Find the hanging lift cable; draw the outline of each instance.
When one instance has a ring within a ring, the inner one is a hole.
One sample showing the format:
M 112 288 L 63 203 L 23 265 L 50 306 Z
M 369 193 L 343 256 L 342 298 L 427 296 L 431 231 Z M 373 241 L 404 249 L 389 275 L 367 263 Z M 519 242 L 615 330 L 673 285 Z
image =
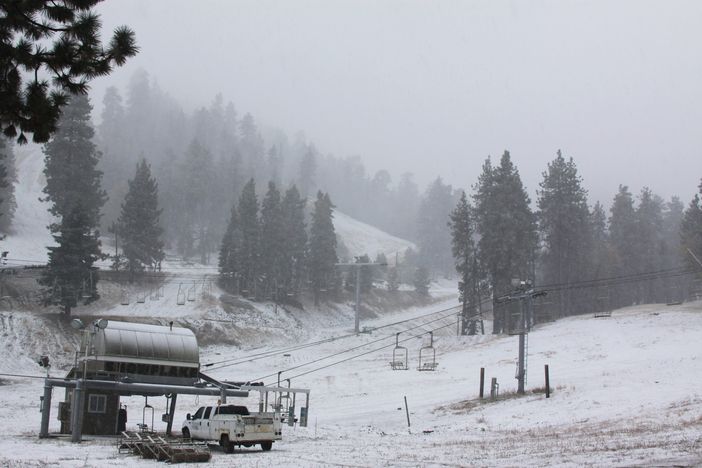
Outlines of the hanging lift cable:
M 326 365 L 303 372 L 290 377 L 286 377 L 286 379 L 293 379 L 344 363 L 354 359 L 378 352 L 396 346 L 395 341 L 393 343 L 376 348 L 370 350 Z M 449 324 L 443 325 L 426 332 L 408 337 L 398 341 L 398 343 L 403 343 L 410 340 L 415 339 L 427 334 L 435 332 L 444 328 L 452 327 L 456 324 L 450 322 Z M 328 356 L 306 364 L 305 365 L 314 363 L 342 353 L 336 353 L 336 354 Z M 276 373 L 255 380 L 261 380 L 270 377 L 279 375 Z M 301 365 L 280 372 L 287 372 L 303 366 Z M 347 350 L 347 352 L 352 350 Z
M 549 285 L 544 285 L 539 288 L 540 290 L 553 291 L 572 289 L 580 289 L 592 287 L 600 287 L 604 286 L 626 284 L 635 282 L 653 280 L 692 274 L 698 270 L 696 268 L 688 267 L 679 267 L 675 268 L 648 272 L 598 279 L 569 283 L 556 283 Z
M 376 340 L 351 348 L 344 350 L 316 359 L 312 361 L 289 368 L 282 371 L 278 372 L 254 379 L 254 381 L 258 381 L 266 379 L 270 377 L 276 376 L 281 372 L 286 372 L 317 363 L 336 356 L 354 351 L 392 338 L 391 336 L 386 336 Z M 447 318 L 453 316 L 453 313 L 452 313 L 415 326 L 405 331 L 408 332 Z M 392 344 L 383 346 L 367 352 L 357 355 L 351 359 L 394 346 L 395 346 L 394 341 Z M 401 342 L 416 338 L 428 333 L 429 331 L 420 334 L 411 336 L 402 340 Z M 455 322 L 438 327 L 431 332 L 450 326 L 454 326 Z M 344 362 L 350 359 L 346 359 L 338 362 Z M 329 367 L 328 365 L 321 368 Z
M 660 279 L 690 274 L 697 270 L 684 267 L 630 275 L 624 275 L 616 277 L 599 280 L 593 280 L 574 283 L 567 283 L 548 285 L 539 289 L 542 291 L 554 291 L 566 289 L 576 289 L 601 286 L 606 285 L 613 285 L 624 284 L 648 280 Z M 395 342 L 391 344 L 386 345 L 313 369 L 286 378 L 293 379 L 337 365 L 370 354 L 395 346 Z M 359 348 L 361 347 L 358 347 L 337 353 L 312 361 L 308 363 L 287 369 L 280 372 L 286 372 L 330 358 Z M 430 332 L 426 332 L 416 336 L 411 336 L 399 341 L 401 343 L 418 337 Z M 453 323 L 435 328 L 432 332 L 454 325 Z M 272 374 L 261 378 L 261 380 L 277 375 L 278 374 Z M 428 323 L 406 330 L 409 331 L 432 322 L 426 322 Z M 380 339 L 365 345 L 377 343 Z
M 214 370 L 243 363 L 251 362 L 268 357 L 285 353 L 299 350 L 324 344 L 339 340 L 357 336 L 356 334 L 347 334 L 313 342 L 287 348 L 257 353 L 242 357 L 224 360 L 206 364 L 202 367 L 218 366 L 211 369 Z M 459 305 L 426 314 L 420 316 L 375 327 L 373 331 L 394 326 L 428 317 L 457 309 L 462 306 Z M 445 318 L 453 314 L 449 314 L 441 318 Z

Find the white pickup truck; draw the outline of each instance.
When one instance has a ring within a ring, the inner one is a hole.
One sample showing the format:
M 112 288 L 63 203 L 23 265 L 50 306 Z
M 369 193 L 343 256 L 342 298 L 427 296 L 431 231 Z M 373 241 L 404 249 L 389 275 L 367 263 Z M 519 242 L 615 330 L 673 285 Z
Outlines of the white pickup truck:
M 274 441 L 282 439 L 281 412 L 270 412 L 250 413 L 245 406 L 225 405 L 200 407 L 194 415 L 188 414 L 182 426 L 182 434 L 185 439 L 210 440 L 218 442 L 226 453 L 232 453 L 235 445 L 250 447 L 258 443 L 264 451 L 270 450 Z

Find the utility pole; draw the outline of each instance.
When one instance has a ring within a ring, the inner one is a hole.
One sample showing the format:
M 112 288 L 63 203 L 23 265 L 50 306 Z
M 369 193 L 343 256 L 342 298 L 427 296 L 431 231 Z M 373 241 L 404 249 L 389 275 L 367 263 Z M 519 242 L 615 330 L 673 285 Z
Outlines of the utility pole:
M 366 266 L 387 266 L 387 263 L 378 263 L 372 262 L 370 263 L 338 263 L 334 265 L 339 266 L 352 266 L 356 267 L 356 295 L 355 314 L 354 333 L 359 335 L 360 309 L 360 288 L 361 282 L 360 277 L 361 267 Z

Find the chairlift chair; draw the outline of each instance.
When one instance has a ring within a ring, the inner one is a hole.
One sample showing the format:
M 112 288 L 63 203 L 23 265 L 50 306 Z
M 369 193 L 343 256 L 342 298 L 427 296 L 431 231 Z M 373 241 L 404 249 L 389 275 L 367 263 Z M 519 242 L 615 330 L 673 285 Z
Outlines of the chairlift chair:
M 594 313 L 594 317 L 596 318 L 611 317 L 612 311 L 610 306 L 609 287 L 604 285 L 600 290 L 599 295 L 596 299 L 596 309 Z
M 137 303 L 145 303 L 146 297 L 146 292 L 143 290 L 138 290 L 136 296 L 137 294 Z
M 182 282 L 181 284 L 180 282 L 179 287 L 177 294 L 177 305 L 184 305 L 186 301 L 186 297 L 185 292 L 182 287 Z
M 142 424 L 137 424 L 142 432 L 149 432 L 149 426 L 153 432 L 154 427 L 154 408 L 148 404 L 148 397 L 145 397 L 145 404 L 143 409 L 143 413 Z M 146 417 L 149 410 L 151 414 L 151 427 L 146 422 Z
M 192 286 L 188 291 L 187 300 L 191 302 L 195 301 L 196 297 L 196 285 L 194 282 Z
M 436 351 L 433 345 L 433 331 L 430 331 L 430 344 L 420 349 L 419 354 L 419 360 L 418 371 L 434 371 L 438 365 L 436 361 Z
M 130 302 L 129 293 L 126 288 L 123 287 L 121 290 L 121 299 L 120 301 L 121 305 L 129 305 Z
M 399 346 L 399 339 L 400 331 L 396 335 L 396 345 L 393 351 L 393 355 L 392 360 L 390 363 L 392 370 L 409 370 L 408 361 L 408 348 Z
M 92 272 L 90 272 L 90 278 L 87 280 L 83 279 L 82 293 L 82 297 L 83 299 L 87 299 L 93 296 L 92 290 L 93 291 L 92 285 L 93 287 L 92 278 Z

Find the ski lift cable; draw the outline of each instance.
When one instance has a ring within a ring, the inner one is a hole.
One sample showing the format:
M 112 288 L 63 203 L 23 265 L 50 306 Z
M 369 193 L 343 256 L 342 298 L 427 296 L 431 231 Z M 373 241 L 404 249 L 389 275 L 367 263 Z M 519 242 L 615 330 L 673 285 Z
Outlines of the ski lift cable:
M 356 355 L 347 358 L 336 362 L 325 365 L 321 367 L 300 373 L 291 377 L 287 377 L 285 378 L 293 379 L 325 369 L 364 356 L 383 350 L 396 346 L 394 342 L 393 343 Z M 453 327 L 454 323 L 452 323 L 435 328 L 429 332 L 418 335 L 408 337 L 398 342 L 401 343 L 411 340 L 428 333 L 433 332 L 449 327 Z M 278 374 L 273 374 L 264 378 L 267 378 Z
M 394 336 L 386 336 L 376 340 L 351 348 L 334 353 L 314 360 L 309 362 L 305 363 L 286 369 L 280 372 L 287 372 L 319 362 L 336 356 L 360 349 L 387 339 L 392 339 Z M 452 313 L 421 324 L 404 331 L 407 332 L 447 318 L 453 316 L 453 313 Z M 276 373 L 253 379 L 255 381 L 263 380 L 278 375 L 277 371 Z M 402 342 L 413 339 L 428 333 L 430 332 L 425 332 L 418 335 L 411 336 L 401 341 Z M 440 329 L 449 326 L 454 326 L 455 321 L 450 324 L 437 328 Z M 392 344 L 377 349 L 383 349 L 389 346 L 394 346 L 394 340 Z
M 661 277 L 674 276 L 692 273 L 696 269 L 688 267 L 679 267 L 671 269 L 659 270 L 628 275 L 624 275 L 606 278 L 587 280 L 577 282 L 548 284 L 540 287 L 539 289 L 556 290 L 562 287 L 571 288 L 575 286 L 586 287 L 591 284 L 595 286 L 603 285 L 609 282 L 627 281 L 631 280 L 632 282 L 644 280 L 650 277 L 654 278 Z
M 230 363 L 226 366 L 221 366 L 212 369 L 217 369 L 242 363 L 250 362 L 282 353 L 308 348 L 331 342 L 357 336 L 353 333 L 305 344 L 292 347 L 257 353 L 246 356 L 209 363 L 203 366 L 208 367 L 221 364 Z M 454 306 L 449 308 L 444 309 L 408 319 L 380 326 L 373 329 L 376 330 L 424 318 L 458 308 L 459 306 Z
M 288 350 L 277 350 L 272 352 L 260 353 L 261 357 L 255 357 L 251 359 L 244 358 L 222 361 L 222 362 L 230 362 L 228 363 L 213 368 L 210 370 L 215 370 L 247 362 L 250 362 L 284 352 Z M 324 340 L 307 345 L 302 345 L 287 349 L 293 351 L 322 344 L 351 336 L 355 336 L 355 334 Z M 386 336 L 372 342 L 337 353 L 340 354 L 354 350 L 377 342 L 387 338 Z M 453 315 L 452 313 L 410 329 L 408 331 L 433 322 L 435 321 L 444 319 Z M 433 312 L 433 313 L 411 319 L 412 320 L 416 320 L 430 315 L 434 315 L 439 312 Z M 310 364 L 317 361 L 313 361 L 295 367 L 295 368 Z M 454 309 L 456 307 L 454 307 L 440 311 L 441 312 Z M 322 360 L 332 356 L 328 356 L 318 359 Z M 410 320 L 405 320 L 397 323 L 403 323 Z M 236 362 L 231 362 L 228 361 L 238 361 Z

